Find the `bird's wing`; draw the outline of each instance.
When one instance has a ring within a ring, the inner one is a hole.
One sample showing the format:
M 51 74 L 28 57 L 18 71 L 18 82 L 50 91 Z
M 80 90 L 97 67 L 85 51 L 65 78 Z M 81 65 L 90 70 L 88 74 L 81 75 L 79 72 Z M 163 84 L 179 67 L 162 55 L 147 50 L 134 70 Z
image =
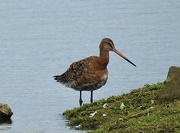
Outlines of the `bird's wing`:
M 77 82 L 76 81 L 81 79 L 84 73 L 86 73 L 87 70 L 88 72 L 89 66 L 90 58 L 85 58 L 87 59 L 83 59 L 79 61 L 72 63 L 68 69 L 61 75 L 57 75 L 53 77 L 55 78 L 53 79 L 58 80 L 56 81 L 66 85 L 67 87 L 71 87 L 71 85 L 73 82 Z

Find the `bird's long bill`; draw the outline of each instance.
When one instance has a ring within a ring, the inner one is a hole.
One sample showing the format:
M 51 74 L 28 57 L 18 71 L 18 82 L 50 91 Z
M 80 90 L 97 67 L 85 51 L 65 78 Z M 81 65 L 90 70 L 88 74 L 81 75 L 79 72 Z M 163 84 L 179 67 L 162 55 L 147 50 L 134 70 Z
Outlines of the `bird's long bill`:
M 113 51 L 124 59 L 136 67 L 137 66 L 133 63 L 121 53 L 117 50 L 115 49 L 113 49 Z

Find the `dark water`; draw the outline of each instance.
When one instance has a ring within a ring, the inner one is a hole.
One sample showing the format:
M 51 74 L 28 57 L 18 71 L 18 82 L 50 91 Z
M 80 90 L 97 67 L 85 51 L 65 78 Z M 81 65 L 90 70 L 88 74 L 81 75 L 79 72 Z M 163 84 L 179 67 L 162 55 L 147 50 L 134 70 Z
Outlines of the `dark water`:
M 0 124 L 0 132 L 27 133 L 35 133 L 50 132 L 54 133 L 65 132 L 83 132 L 71 129 L 65 125 L 67 121 L 63 118 L 62 113 L 67 109 L 79 106 L 78 103 L 79 93 L 71 89 L 69 89 L 55 82 L 51 76 L 64 72 L 72 62 L 76 61 L 91 55 L 98 55 L 98 45 L 102 38 L 109 37 L 114 41 L 116 48 L 138 66 L 135 68 L 114 53 L 110 53 L 110 62 L 108 66 L 109 72 L 109 78 L 107 84 L 99 90 L 95 91 L 94 96 L 95 100 L 102 98 L 106 98 L 112 95 L 116 95 L 129 92 L 131 90 L 142 86 L 146 83 L 155 83 L 165 80 L 169 66 L 175 65 L 180 66 L 180 0 L 155 0 L 147 1 L 117 0 L 108 2 L 104 0 L 88 2 L 83 1 L 35 0 L 22 0 L 16 1 L 4 0 L 0 0 L 0 94 L 0 102 L 8 103 L 12 109 L 14 113 L 12 117 L 12 124 Z M 89 92 L 83 92 L 83 98 L 85 103 L 89 103 Z

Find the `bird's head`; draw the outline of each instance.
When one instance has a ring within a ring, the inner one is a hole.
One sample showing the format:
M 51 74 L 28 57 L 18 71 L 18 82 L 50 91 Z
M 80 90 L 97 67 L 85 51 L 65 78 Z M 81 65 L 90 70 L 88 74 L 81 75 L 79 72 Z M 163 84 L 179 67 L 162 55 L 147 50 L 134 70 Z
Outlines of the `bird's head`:
M 113 49 L 115 49 L 115 48 L 114 44 L 112 40 L 108 38 L 104 38 L 104 40 L 103 38 L 99 46 L 100 50 L 103 49 L 109 51 L 113 51 Z
M 112 51 L 116 53 L 117 54 L 130 63 L 135 66 L 137 66 L 133 63 L 126 57 L 116 49 L 114 44 L 112 40 L 109 38 L 105 38 L 103 39 L 102 40 L 99 46 L 100 51 L 103 51 L 101 52 L 106 51 Z

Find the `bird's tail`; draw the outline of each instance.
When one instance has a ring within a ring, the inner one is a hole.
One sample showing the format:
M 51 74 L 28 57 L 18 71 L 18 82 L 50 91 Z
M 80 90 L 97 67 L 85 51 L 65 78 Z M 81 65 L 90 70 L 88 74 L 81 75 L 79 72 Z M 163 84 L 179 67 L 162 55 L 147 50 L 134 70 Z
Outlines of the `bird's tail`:
M 60 75 L 56 75 L 52 77 L 54 78 L 55 81 L 56 79 L 57 83 L 60 79 Z
M 65 78 L 63 74 L 61 75 L 57 75 L 53 76 L 54 80 L 55 80 L 60 83 L 65 84 L 67 82 L 66 77 Z

